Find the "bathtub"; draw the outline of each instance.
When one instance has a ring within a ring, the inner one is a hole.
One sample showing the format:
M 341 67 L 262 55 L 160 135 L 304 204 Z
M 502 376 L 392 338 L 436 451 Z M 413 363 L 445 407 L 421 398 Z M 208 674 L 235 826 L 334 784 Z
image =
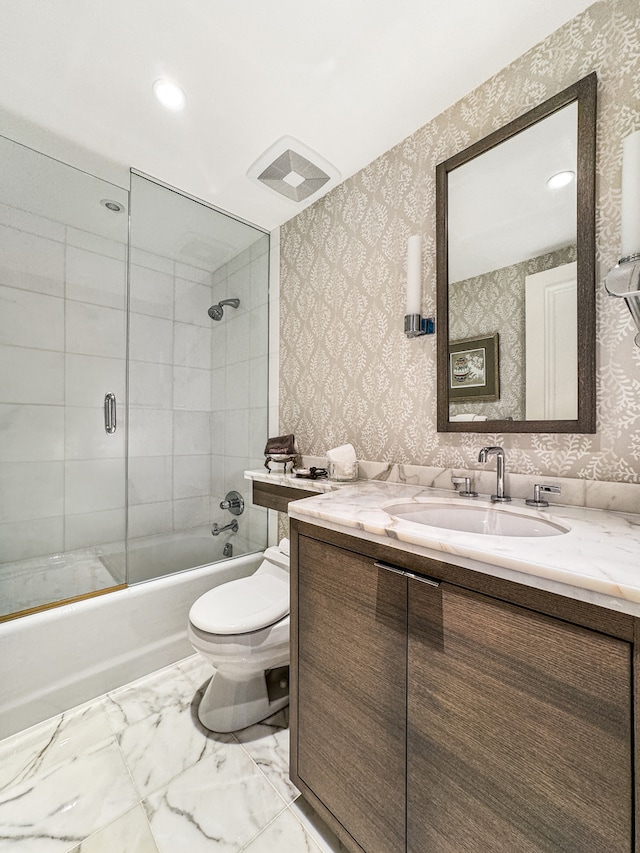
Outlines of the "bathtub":
M 0 738 L 5 737 L 178 660 L 193 652 L 186 635 L 188 611 L 197 597 L 217 585 L 253 573 L 260 563 L 260 552 L 229 559 L 137 584 L 121 590 L 20 618 L 0 624 L 0 682 L 3 686 L 0 697 Z M 184 536 L 185 547 L 189 549 L 195 545 Z M 160 557 L 155 551 L 150 557 Z

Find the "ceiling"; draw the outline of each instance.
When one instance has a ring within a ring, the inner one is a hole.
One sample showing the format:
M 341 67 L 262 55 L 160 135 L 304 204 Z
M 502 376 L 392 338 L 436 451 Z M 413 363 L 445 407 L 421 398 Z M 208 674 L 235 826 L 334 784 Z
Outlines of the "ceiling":
M 111 0 L 107 3 L 89 3 L 85 0 L 2 0 L 0 7 L 0 103 L 5 119 L 0 131 L 9 135 L 13 117 L 46 130 L 46 134 L 127 169 L 131 166 L 268 230 L 283 223 L 337 183 L 334 179 L 304 202 L 291 201 L 252 181 L 246 173 L 263 152 L 285 135 L 293 136 L 334 166 L 344 180 L 417 129 L 591 4 L 592 0 L 347 0 L 280 0 L 268 3 L 263 0 Z M 160 77 L 171 78 L 187 92 L 187 107 L 181 112 L 168 112 L 153 99 L 151 84 Z

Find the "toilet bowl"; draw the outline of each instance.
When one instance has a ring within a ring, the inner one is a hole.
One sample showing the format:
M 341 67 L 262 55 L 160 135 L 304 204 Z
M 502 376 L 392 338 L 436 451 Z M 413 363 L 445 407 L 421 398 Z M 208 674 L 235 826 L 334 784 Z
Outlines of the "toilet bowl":
M 211 731 L 230 732 L 256 723 L 288 704 L 288 673 L 285 669 L 289 663 L 289 567 L 288 540 L 282 540 L 280 545 L 266 549 L 260 566 L 251 576 L 222 584 L 201 596 L 192 606 L 189 613 L 188 638 L 194 648 L 216 669 L 199 706 L 198 716 L 202 724 Z

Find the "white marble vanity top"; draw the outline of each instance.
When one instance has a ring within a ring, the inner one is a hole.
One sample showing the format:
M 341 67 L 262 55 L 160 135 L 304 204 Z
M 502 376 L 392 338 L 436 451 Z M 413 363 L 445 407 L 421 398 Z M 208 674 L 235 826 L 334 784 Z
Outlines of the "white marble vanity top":
M 458 503 L 462 500 L 449 490 L 367 481 L 361 482 L 335 489 L 336 484 L 322 484 L 334 490 L 288 504 L 290 517 L 362 538 L 524 584 L 634 615 L 640 616 L 640 515 L 560 505 L 538 510 L 525 506 L 524 500 L 515 500 L 507 506 L 510 510 L 540 513 L 542 517 L 570 528 L 566 534 L 536 538 L 475 534 L 438 528 L 391 517 L 384 509 L 395 503 L 431 498 Z M 481 496 L 468 502 L 491 505 L 488 496 Z M 312 487 L 317 481 L 296 481 L 296 487 Z

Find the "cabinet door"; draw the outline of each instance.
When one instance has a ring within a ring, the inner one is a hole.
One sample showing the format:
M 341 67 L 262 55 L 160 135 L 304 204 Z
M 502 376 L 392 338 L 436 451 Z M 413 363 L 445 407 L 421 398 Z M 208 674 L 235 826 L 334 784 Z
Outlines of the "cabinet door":
M 367 853 L 401 853 L 405 850 L 406 794 L 405 760 L 406 627 L 407 578 L 375 566 L 372 559 L 301 536 L 299 540 L 297 612 L 298 673 L 297 724 L 297 775 Z
M 628 643 L 446 584 L 434 589 L 412 580 L 409 585 L 408 736 L 408 850 L 412 853 L 604 853 L 629 853 L 632 849 L 631 693 L 631 649 Z

